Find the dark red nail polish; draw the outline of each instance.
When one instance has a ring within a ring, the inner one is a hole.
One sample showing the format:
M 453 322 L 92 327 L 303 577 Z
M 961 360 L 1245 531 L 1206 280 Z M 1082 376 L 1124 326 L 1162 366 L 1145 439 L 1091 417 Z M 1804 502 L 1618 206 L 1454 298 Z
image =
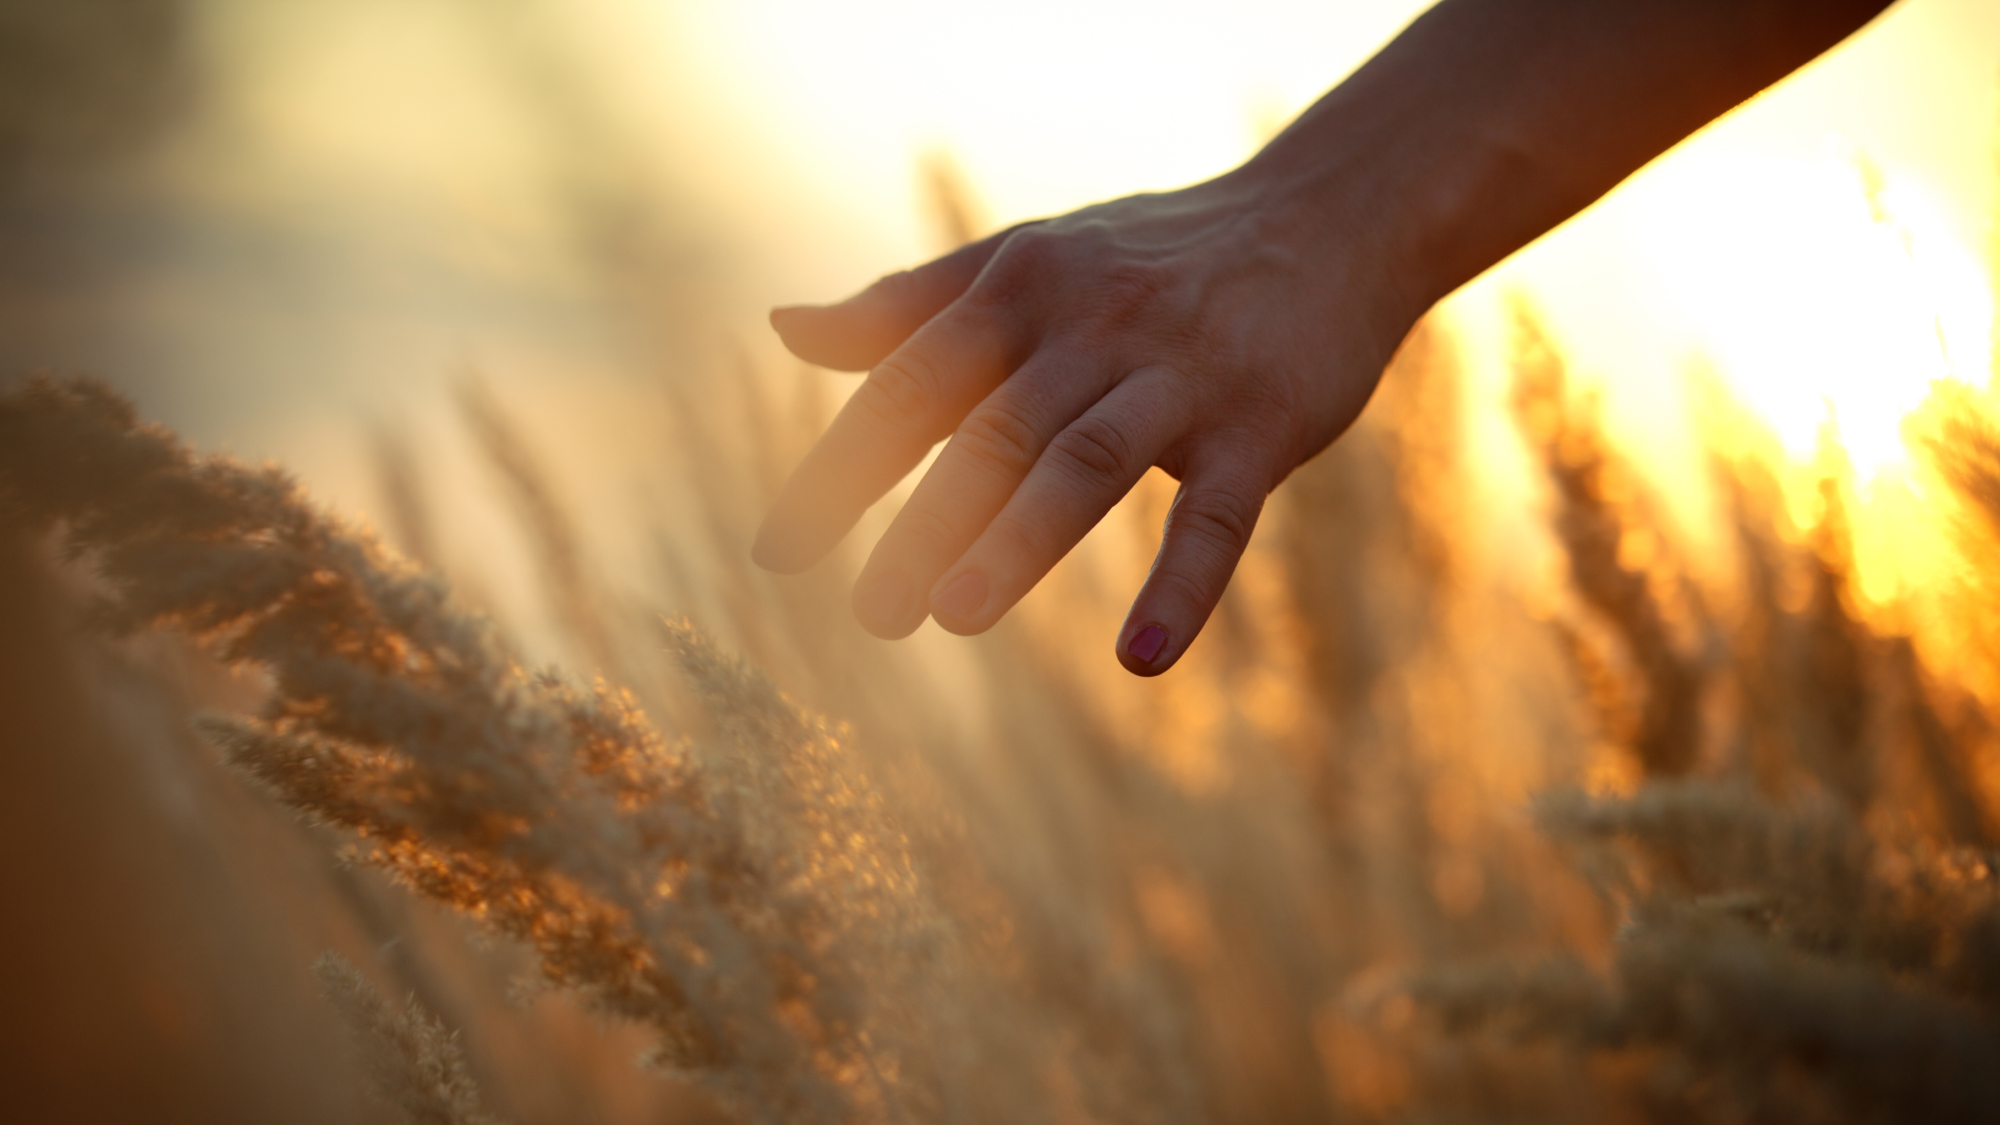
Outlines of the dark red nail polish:
M 971 619 L 982 608 L 988 592 L 988 584 L 983 574 L 976 570 L 968 570 L 954 579 L 935 596 L 932 603 L 933 610 L 961 620 Z
M 1134 635 L 1127 643 L 1126 650 L 1129 655 L 1141 663 L 1150 664 L 1159 656 L 1164 649 L 1168 640 L 1168 635 L 1165 629 L 1157 624 L 1148 624 Z

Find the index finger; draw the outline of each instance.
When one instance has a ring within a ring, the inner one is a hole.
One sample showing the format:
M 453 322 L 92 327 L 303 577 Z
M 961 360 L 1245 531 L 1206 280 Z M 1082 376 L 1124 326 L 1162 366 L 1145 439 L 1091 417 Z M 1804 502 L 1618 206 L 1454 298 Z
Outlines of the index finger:
M 883 361 L 895 348 L 964 293 L 1004 241 L 1020 227 L 1016 226 L 969 244 L 922 265 L 882 277 L 857 294 L 835 304 L 780 307 L 771 311 L 770 321 L 788 350 L 805 361 L 835 370 L 862 372 Z
M 1021 359 L 1023 335 L 999 306 L 960 301 L 930 321 L 872 370 L 783 487 L 758 534 L 751 556 L 760 567 L 793 574 L 815 563 L 849 531 L 862 513 L 921 461 L 987 393 L 1004 381 Z

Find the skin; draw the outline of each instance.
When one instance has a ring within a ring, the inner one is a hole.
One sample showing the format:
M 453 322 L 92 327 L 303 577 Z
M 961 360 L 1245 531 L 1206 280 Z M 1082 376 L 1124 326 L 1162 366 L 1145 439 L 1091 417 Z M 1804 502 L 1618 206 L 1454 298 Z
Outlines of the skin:
M 1887 5 L 1850 0 L 1445 0 L 1238 169 L 1184 190 L 1132 196 L 1012 228 L 916 268 L 888 276 L 840 304 L 775 309 L 770 320 L 790 351 L 811 363 L 869 374 L 782 490 L 752 548 L 759 565 L 787 574 L 810 567 L 937 444 L 948 442 L 859 573 L 852 607 L 876 636 L 903 638 L 930 616 L 955 634 L 989 629 L 1154 465 L 1180 481 L 1155 564 L 1118 635 L 1117 656 L 1136 675 L 1164 672 L 1186 651 L 1222 595 L 1272 488 L 1352 425 L 1401 339 L 1434 302 L 1574 214 L 1680 139 L 1852 34 Z

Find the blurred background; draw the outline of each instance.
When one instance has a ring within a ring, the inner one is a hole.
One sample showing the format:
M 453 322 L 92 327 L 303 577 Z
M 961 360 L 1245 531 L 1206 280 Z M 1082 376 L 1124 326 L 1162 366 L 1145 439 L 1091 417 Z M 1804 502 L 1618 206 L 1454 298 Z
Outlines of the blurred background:
M 1409 1082 L 1318 1005 L 1370 971 L 1460 949 L 1605 941 L 1610 918 L 1543 880 L 1539 851 L 1489 852 L 1486 831 L 1519 836 L 1525 795 L 1557 780 L 1622 786 L 1650 770 L 1569 662 L 1576 549 L 1541 521 L 1564 461 L 1521 437 L 1522 320 L 1632 475 L 1607 502 L 1646 496 L 1645 533 L 1622 538 L 1621 565 L 1730 586 L 1742 501 L 1712 471 L 1719 453 L 1768 460 L 1773 540 L 1803 551 L 1825 518 L 1825 458 L 1843 459 L 1843 612 L 1948 668 L 1964 642 L 1931 594 L 1965 573 L 1940 491 L 1906 441 L 1907 418 L 1946 380 L 1983 396 L 1992 377 L 1996 174 L 2000 172 L 2000 8 L 1980 0 L 1905 0 L 1863 33 L 1659 160 L 1586 213 L 1448 300 L 1421 330 L 1364 426 L 1286 489 L 1222 612 L 1183 671 L 1145 684 L 1117 674 L 1110 648 L 1172 488 L 1155 476 L 992 638 L 874 642 L 845 621 L 845 583 L 896 498 L 811 577 L 781 583 L 743 559 L 762 504 L 852 383 L 784 356 L 762 321 L 769 305 L 832 298 L 1006 223 L 1223 172 L 1394 35 L 1423 3 L 819 0 L 0 0 L 0 380 L 43 371 L 101 376 L 200 448 L 283 463 L 320 499 L 446 575 L 534 661 L 644 685 L 670 675 L 639 621 L 681 613 L 760 665 L 796 700 L 854 728 L 885 775 L 914 770 L 961 847 L 1054 928 L 1144 934 L 1161 967 L 1136 971 L 1113 938 L 1083 940 L 1185 1031 L 1119 1060 L 1198 1057 L 1199 1100 L 1223 1120 L 1373 1118 L 1401 1104 Z M 629 1066 L 639 1044 L 545 998 L 528 1014 L 509 1008 L 506 952 L 469 953 L 457 924 L 325 859 L 328 843 L 262 806 L 185 730 L 188 711 L 254 700 L 257 688 L 158 638 L 44 666 L 65 625 L 37 590 L 72 579 L 24 554 L 11 587 L 8 721 L 40 747 L 7 796 L 22 1002 L 5 1033 L 64 1119 L 109 1120 L 148 1100 L 161 1120 L 352 1120 L 363 1110 L 331 1016 L 320 1013 L 305 966 L 334 946 L 469 1029 L 489 1078 L 516 1119 L 697 1120 L 719 1112 L 697 1093 Z M 1730 668 L 1728 595 L 1667 623 L 1690 667 Z M 1727 705 L 1707 706 L 1697 759 L 1726 759 Z M 1611 678 L 1648 659 L 1613 627 Z
M 1395 33 L 1423 4 L 1181 4 L 679 3 L 663 0 L 409 4 L 128 0 L 55 5 L 15 0 L 4 11 L 4 369 L 91 372 L 133 392 L 143 409 L 206 445 L 283 461 L 343 510 L 370 512 L 369 434 L 400 420 L 422 430 L 463 504 L 442 515 L 441 549 L 487 552 L 474 488 L 459 488 L 443 412 L 451 382 L 469 372 L 533 399 L 545 443 L 581 473 L 616 474 L 625 449 L 662 440 L 620 403 L 678 368 L 742 361 L 780 383 L 798 379 L 761 322 L 769 304 L 836 297 L 972 233 L 1114 195 L 1191 183 L 1227 168 Z M 1983 379 L 1994 303 L 1986 266 L 1995 168 L 1994 12 L 1973 0 L 1915 0 L 1655 164 L 1589 212 L 1452 301 L 1460 331 L 1490 335 L 1510 294 L 1527 293 L 1583 377 L 1605 382 L 1610 423 L 1666 464 L 1689 449 L 1682 377 L 1692 363 L 1714 369 L 1801 456 L 1829 416 L 1867 476 L 1905 459 L 1895 427 L 1933 378 Z M 939 214 L 940 180 L 964 214 Z

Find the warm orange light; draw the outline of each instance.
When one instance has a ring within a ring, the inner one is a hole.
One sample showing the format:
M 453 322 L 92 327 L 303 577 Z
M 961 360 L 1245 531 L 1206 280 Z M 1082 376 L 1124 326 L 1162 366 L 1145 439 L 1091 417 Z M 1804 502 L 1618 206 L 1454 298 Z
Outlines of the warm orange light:
M 1993 297 L 1979 257 L 1957 240 L 1941 208 L 1919 182 L 1876 173 L 1861 158 L 1830 155 L 1816 162 L 1746 156 L 1695 163 L 1675 170 L 1674 208 L 1662 208 L 1639 233 L 1662 299 L 1670 302 L 1735 395 L 1764 417 L 1793 457 L 1810 457 L 1823 425 L 1832 421 L 1862 480 L 1908 460 L 1899 425 L 1939 378 L 1983 384 L 1987 377 Z

